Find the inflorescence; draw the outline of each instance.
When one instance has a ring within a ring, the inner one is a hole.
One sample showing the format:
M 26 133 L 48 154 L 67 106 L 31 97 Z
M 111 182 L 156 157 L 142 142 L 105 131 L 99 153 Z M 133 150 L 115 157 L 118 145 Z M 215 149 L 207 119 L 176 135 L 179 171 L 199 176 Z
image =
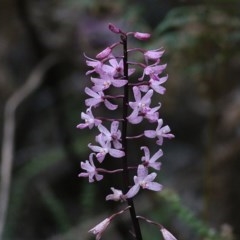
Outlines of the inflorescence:
M 121 173 L 123 178 L 123 189 L 110 188 L 112 193 L 106 196 L 106 200 L 121 201 L 127 201 L 128 207 L 122 210 L 105 219 L 89 231 L 96 235 L 96 239 L 99 240 L 101 236 L 114 217 L 124 212 L 129 209 L 133 225 L 135 239 L 142 240 L 138 219 L 142 219 L 159 227 L 165 240 L 175 240 L 176 238 L 161 225 L 144 217 L 136 216 L 133 199 L 141 189 L 147 189 L 153 191 L 161 191 L 162 185 L 155 180 L 162 164 L 159 160 L 163 155 L 161 147 L 165 138 L 170 139 L 174 137 L 168 125 L 163 125 L 163 120 L 159 116 L 160 103 L 156 106 L 151 107 L 154 94 L 164 94 L 166 89 L 161 85 L 167 81 L 168 76 L 160 76 L 166 68 L 166 64 L 161 64 L 160 60 L 164 52 L 162 48 L 151 50 L 147 50 L 140 48 L 128 49 L 127 42 L 129 35 L 139 40 L 147 40 L 151 37 L 149 33 L 131 32 L 126 33 L 112 24 L 109 24 L 109 30 L 120 36 L 120 41 L 109 46 L 96 55 L 96 59 L 92 59 L 86 56 L 86 65 L 92 68 L 85 75 L 91 75 L 90 79 L 93 86 L 85 88 L 85 93 L 89 96 L 85 101 L 86 111 L 81 113 L 81 117 L 85 123 L 80 123 L 77 128 L 82 129 L 87 128 L 91 129 L 96 128 L 98 132 L 94 144 L 90 143 L 87 145 L 91 151 L 88 159 L 80 164 L 83 171 L 79 175 L 79 177 L 87 177 L 90 183 L 102 180 L 105 174 L 112 174 Z M 151 153 L 148 146 L 142 146 L 138 149 L 144 153 L 137 166 L 130 166 L 128 145 L 131 140 L 137 140 L 144 137 L 154 139 L 158 149 L 155 153 Z M 107 155 L 122 161 L 122 169 L 108 170 L 94 166 L 100 164 L 105 160 Z M 133 136 L 128 136 L 128 126 L 141 124 L 144 121 L 150 122 L 153 129 L 144 129 L 139 135 Z M 95 109 L 103 105 L 105 106 L 106 111 L 114 111 L 111 115 L 119 118 L 112 118 L 101 116 L 95 116 Z M 137 52 L 142 55 L 143 62 L 133 62 L 129 61 L 129 55 Z M 115 56 L 114 49 L 122 45 L 123 56 Z M 129 171 L 137 171 L 131 182 Z M 138 77 L 136 69 L 143 72 Z

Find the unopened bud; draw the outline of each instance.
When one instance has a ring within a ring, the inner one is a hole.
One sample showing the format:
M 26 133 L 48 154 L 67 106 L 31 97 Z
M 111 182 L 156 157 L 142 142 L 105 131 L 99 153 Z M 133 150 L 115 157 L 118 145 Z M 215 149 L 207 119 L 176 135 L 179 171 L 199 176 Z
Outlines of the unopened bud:
M 110 28 L 108 29 L 114 33 L 118 34 L 121 33 L 121 30 L 111 23 L 109 23 L 108 27 Z
M 161 51 L 158 49 L 154 50 L 150 50 L 145 52 L 144 55 L 146 59 L 157 60 L 163 55 L 164 51 L 164 50 Z
M 162 229 L 160 230 L 162 233 L 164 240 L 177 240 L 169 231 L 164 228 L 160 228 Z
M 107 218 L 105 219 L 93 228 L 90 230 L 89 231 L 89 232 L 94 234 L 95 236 L 96 234 L 96 239 L 98 240 L 100 239 L 102 234 L 110 223 L 110 218 Z
M 107 57 L 108 57 L 112 50 L 110 47 L 108 47 L 96 55 L 96 58 L 99 59 L 103 59 Z
M 151 34 L 147 33 L 135 32 L 134 35 L 134 37 L 140 40 L 146 40 L 150 38 L 151 36 Z

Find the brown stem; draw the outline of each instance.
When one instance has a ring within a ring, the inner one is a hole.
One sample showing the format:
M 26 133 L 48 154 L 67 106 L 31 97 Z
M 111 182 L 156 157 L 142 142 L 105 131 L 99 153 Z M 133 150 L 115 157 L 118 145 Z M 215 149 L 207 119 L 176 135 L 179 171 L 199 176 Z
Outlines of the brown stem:
M 128 111 L 129 93 L 128 95 L 129 87 L 127 83 L 124 87 L 123 109 L 123 118 L 124 120 L 122 126 L 122 142 L 123 148 L 125 152 L 125 156 L 122 158 L 123 172 L 123 179 L 124 191 L 127 192 L 130 184 L 129 178 L 128 159 L 128 149 L 127 128 L 127 121 Z M 132 198 L 128 199 L 127 200 L 131 217 L 135 234 L 135 236 L 136 240 L 142 240 L 142 236 L 140 227 L 139 222 L 136 216 L 136 213 L 134 203 L 132 199 Z M 126 80 L 130 79 L 129 78 L 128 73 L 128 59 L 127 40 L 127 36 L 125 35 L 121 35 L 121 38 L 123 46 L 123 53 L 124 57 L 123 59 L 124 75 Z

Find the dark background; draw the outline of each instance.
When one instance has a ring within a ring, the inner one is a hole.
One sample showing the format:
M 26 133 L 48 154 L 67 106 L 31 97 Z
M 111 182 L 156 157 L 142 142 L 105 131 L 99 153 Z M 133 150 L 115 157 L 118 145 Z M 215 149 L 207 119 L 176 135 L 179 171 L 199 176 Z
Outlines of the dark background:
M 75 126 L 80 122 L 80 114 L 84 109 L 84 88 L 88 83 L 89 77 L 84 75 L 87 70 L 83 53 L 93 57 L 100 51 L 116 40 L 116 36 L 108 31 L 107 24 L 111 22 L 127 31 L 152 32 L 152 39 L 144 44 L 145 48 L 153 49 L 162 47 L 166 50 L 162 61 L 168 63 L 167 72 L 170 78 L 166 84 L 167 92 L 160 100 L 162 104 L 161 113 L 165 123 L 170 125 L 176 138 L 163 144 L 164 158 L 159 180 L 164 186 L 164 190 L 159 194 L 144 193 L 136 198 L 138 214 L 143 215 L 160 222 L 180 240 L 221 239 L 232 240 L 240 239 L 240 213 L 239 209 L 240 195 L 239 189 L 240 179 L 240 46 L 240 5 L 238 0 L 193 1 L 175 0 L 124 0 L 0 0 L 0 136 L 3 136 L 3 128 L 9 124 L 4 121 L 4 111 L 7 102 L 29 79 L 32 74 L 41 81 L 38 87 L 22 100 L 14 99 L 17 106 L 13 116 L 15 122 L 14 151 L 9 201 L 3 240 L 48 240 L 91 239 L 88 230 L 116 210 L 118 204 L 105 202 L 104 199 L 111 186 L 111 177 L 99 183 L 89 184 L 87 180 L 78 178 L 80 161 L 87 159 L 89 152 L 87 145 L 95 136 L 88 130 L 78 131 Z M 128 213 L 104 232 L 103 239 L 130 239 L 128 232 Z M 142 223 L 145 239 L 160 239 L 160 234 L 154 227 Z M 3 146 L 5 138 L 0 137 Z

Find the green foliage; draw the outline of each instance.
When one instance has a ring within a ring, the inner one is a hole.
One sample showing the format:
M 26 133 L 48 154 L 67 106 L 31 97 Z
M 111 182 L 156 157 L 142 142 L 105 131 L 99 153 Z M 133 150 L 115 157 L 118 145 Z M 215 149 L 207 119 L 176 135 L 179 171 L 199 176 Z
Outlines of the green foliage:
M 158 196 L 164 200 L 166 204 L 168 209 L 173 212 L 176 217 L 177 217 L 190 228 L 191 228 L 194 233 L 202 238 L 206 240 L 224 240 L 220 235 L 201 220 L 193 214 L 193 212 L 182 204 L 180 199 L 178 195 L 173 191 L 168 189 L 164 189 Z
M 186 26 L 186 25 L 190 23 L 193 24 L 199 21 L 205 14 L 205 10 L 202 6 L 198 7 L 193 7 L 186 6 L 182 7 L 176 8 L 170 11 L 165 18 L 159 25 L 155 30 L 157 35 L 163 34 L 165 32 L 174 31 Z
M 153 45 L 155 46 L 161 44 L 168 52 L 170 66 L 168 72 L 178 72 L 177 77 L 181 79 L 189 79 L 187 86 L 191 84 L 189 81 L 196 83 L 200 93 L 211 100 L 216 100 L 232 88 L 237 80 L 234 75 L 234 71 L 239 71 L 232 63 L 232 59 L 239 59 L 240 56 L 239 51 L 236 51 L 236 45 L 240 45 L 240 36 L 239 32 L 240 26 L 240 18 L 228 12 L 228 8 L 224 8 L 224 5 L 214 5 L 210 4 L 191 6 L 186 6 L 172 9 L 156 29 L 154 35 L 157 40 Z M 226 81 L 230 74 L 232 74 L 232 82 Z M 171 70 L 171 63 L 174 67 Z
M 188 231 L 193 237 L 197 239 L 212 240 L 226 240 L 222 235 L 203 221 L 200 217 L 195 215 L 192 210 L 185 206 L 182 202 L 178 194 L 174 190 L 165 188 L 165 189 L 157 194 L 157 195 L 150 199 L 150 205 L 147 209 L 147 216 L 150 220 L 154 220 L 160 223 L 174 234 L 179 240 L 181 235 L 181 230 L 177 229 L 174 231 L 168 227 L 172 226 L 173 220 L 177 220 L 182 224 L 180 225 L 184 228 L 183 232 Z M 159 239 L 160 234 L 159 229 L 152 225 L 144 223 L 145 224 L 141 224 L 144 239 L 150 236 L 152 240 Z M 176 234 L 179 230 L 179 236 Z M 229 235 L 228 239 L 232 239 Z
M 23 210 L 22 207 L 25 199 L 28 198 L 28 188 L 30 183 L 32 183 L 32 179 L 39 174 L 45 171 L 49 168 L 54 166 L 58 162 L 62 160 L 64 155 L 63 151 L 60 149 L 55 149 L 38 156 L 31 161 L 27 164 L 15 175 L 14 180 L 12 184 L 12 192 L 11 190 L 9 209 L 6 227 L 5 231 L 6 239 L 14 239 L 14 232 L 17 225 L 20 220 L 20 216 Z
M 214 38 L 217 44 L 225 44 L 223 43 L 233 44 L 234 42 L 239 40 L 239 32 L 240 22 L 239 18 L 233 15 L 229 15 L 225 8 L 218 8 L 214 6 L 209 5 L 199 5 L 197 6 L 186 6 L 172 9 L 167 15 L 163 21 L 158 26 L 155 31 L 155 36 L 161 36 L 162 40 L 168 47 L 175 48 L 181 48 L 185 47 L 190 48 L 194 46 L 193 43 L 198 44 L 200 39 L 202 46 L 205 42 L 201 42 L 203 35 L 208 34 L 208 39 Z M 185 41 L 182 41 L 183 35 Z M 171 40 L 175 38 L 175 42 Z
M 56 223 L 60 232 L 65 232 L 70 229 L 71 224 L 70 223 L 68 219 L 68 217 L 64 209 L 64 206 L 58 198 L 57 198 L 52 190 L 44 184 L 40 184 L 42 185 L 39 185 L 38 189 L 42 197 L 42 201 L 43 201 L 46 207 L 49 211 L 50 212 L 52 217 Z
M 80 214 L 79 215 L 79 221 L 81 221 L 87 218 L 89 218 L 94 214 L 94 210 L 96 202 L 96 197 L 95 193 L 96 193 L 95 189 L 95 185 L 93 184 L 84 184 L 80 194 L 80 205 L 82 206 L 82 210 Z

